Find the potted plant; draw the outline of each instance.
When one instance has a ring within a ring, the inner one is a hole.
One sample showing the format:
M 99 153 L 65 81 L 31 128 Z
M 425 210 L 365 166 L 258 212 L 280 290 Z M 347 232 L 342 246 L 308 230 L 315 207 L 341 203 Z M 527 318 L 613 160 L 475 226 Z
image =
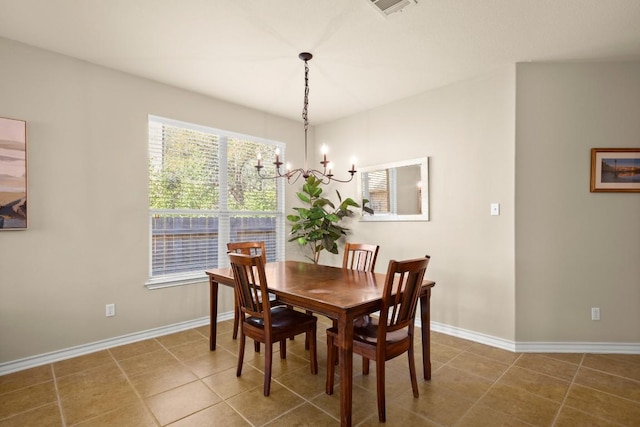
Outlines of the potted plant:
M 311 175 L 306 180 L 302 187 L 302 191 L 297 193 L 297 196 L 307 207 L 293 207 L 297 214 L 288 215 L 287 220 L 292 224 L 289 242 L 296 241 L 308 250 L 305 256 L 316 264 L 318 263 L 320 254 L 323 249 L 334 254 L 338 254 L 338 248 L 337 241 L 343 236 L 347 235 L 348 229 L 340 224 L 345 217 L 352 216 L 355 212 L 350 208 L 358 208 L 362 207 L 351 198 L 342 199 L 340 193 L 336 190 L 338 201 L 337 206 L 327 198 L 323 196 L 322 181 Z M 373 214 L 373 210 L 366 206 L 369 201 L 363 198 L 362 209 L 365 213 Z

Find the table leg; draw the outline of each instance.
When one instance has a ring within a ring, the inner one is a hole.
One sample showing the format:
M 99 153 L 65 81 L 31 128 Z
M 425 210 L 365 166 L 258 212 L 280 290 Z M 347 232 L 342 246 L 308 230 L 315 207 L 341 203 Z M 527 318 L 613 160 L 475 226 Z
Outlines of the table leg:
M 424 380 L 430 380 L 431 378 L 430 345 L 430 303 L 431 289 L 427 289 L 426 295 L 420 296 L 421 326 L 422 344 L 423 364 Z
M 210 275 L 210 341 L 210 349 L 211 351 L 215 350 L 216 346 L 217 324 L 217 304 L 218 288 L 218 284 Z
M 338 321 L 338 338 L 339 354 L 340 376 L 340 418 L 342 427 L 351 427 L 352 423 L 352 417 L 353 363 L 353 319 L 345 316 L 341 316 Z

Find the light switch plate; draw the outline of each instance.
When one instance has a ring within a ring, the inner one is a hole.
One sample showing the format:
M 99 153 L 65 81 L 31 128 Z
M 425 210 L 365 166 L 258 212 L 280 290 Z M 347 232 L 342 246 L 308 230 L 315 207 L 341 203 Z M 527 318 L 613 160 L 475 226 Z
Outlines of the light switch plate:
M 490 209 L 491 214 L 492 216 L 496 216 L 500 215 L 500 204 L 498 203 L 492 203 Z

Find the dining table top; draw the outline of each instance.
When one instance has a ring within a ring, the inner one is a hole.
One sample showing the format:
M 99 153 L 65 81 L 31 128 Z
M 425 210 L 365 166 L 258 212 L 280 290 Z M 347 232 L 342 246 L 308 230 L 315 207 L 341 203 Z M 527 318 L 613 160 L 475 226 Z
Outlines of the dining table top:
M 359 307 L 366 310 L 368 304 L 381 300 L 387 274 L 361 271 L 297 261 L 267 262 L 264 267 L 269 290 L 277 295 L 286 295 L 290 298 L 297 296 L 306 300 L 306 304 L 312 303 L 316 306 L 325 306 L 329 311 L 353 309 Z M 234 286 L 232 269 L 230 267 L 206 270 L 206 273 L 219 283 L 229 286 Z M 422 288 L 432 288 L 436 283 L 432 281 L 425 280 Z

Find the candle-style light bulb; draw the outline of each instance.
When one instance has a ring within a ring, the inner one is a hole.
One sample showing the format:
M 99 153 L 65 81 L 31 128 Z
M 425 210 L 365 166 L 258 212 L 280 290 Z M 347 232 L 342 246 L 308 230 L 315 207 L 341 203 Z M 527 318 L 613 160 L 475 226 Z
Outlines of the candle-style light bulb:
M 351 160 L 351 170 L 348 172 L 354 173 L 355 171 L 356 158 L 354 157 L 352 157 Z
M 260 152 L 258 152 L 257 155 L 257 162 L 258 166 L 261 166 L 262 156 Z
M 279 161 L 280 150 L 281 149 L 277 148 L 275 150 L 276 163 L 280 162 Z

